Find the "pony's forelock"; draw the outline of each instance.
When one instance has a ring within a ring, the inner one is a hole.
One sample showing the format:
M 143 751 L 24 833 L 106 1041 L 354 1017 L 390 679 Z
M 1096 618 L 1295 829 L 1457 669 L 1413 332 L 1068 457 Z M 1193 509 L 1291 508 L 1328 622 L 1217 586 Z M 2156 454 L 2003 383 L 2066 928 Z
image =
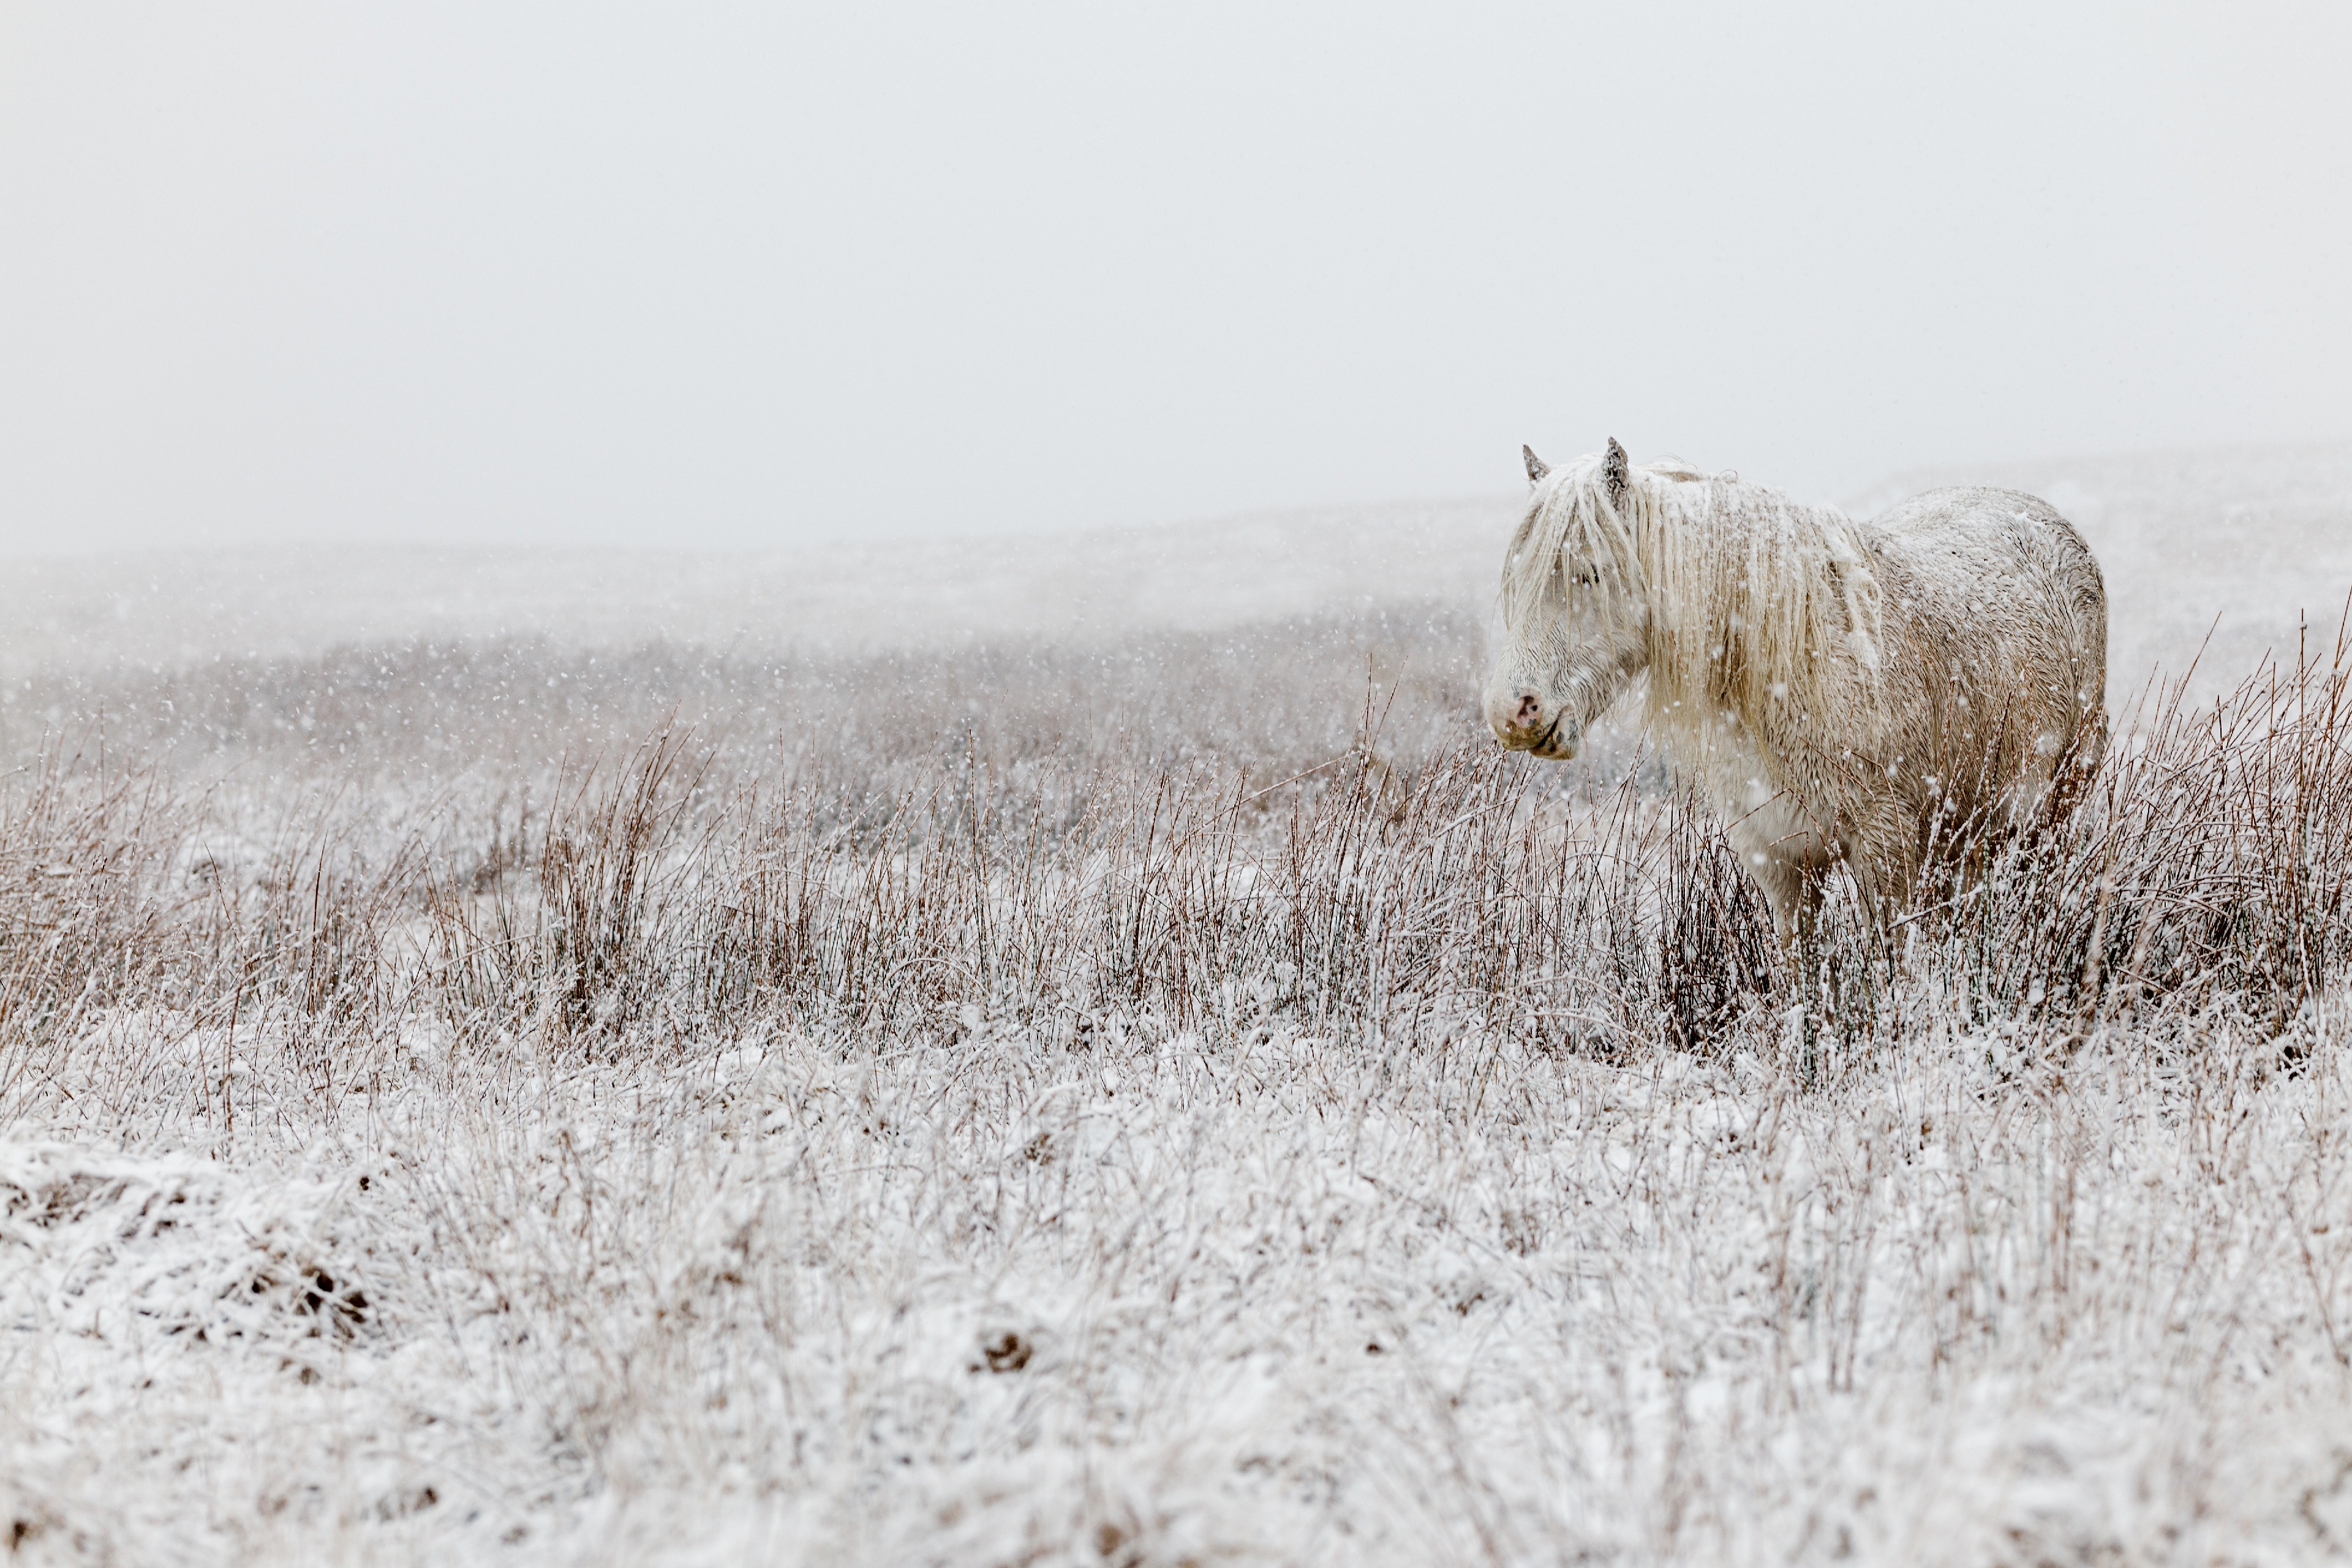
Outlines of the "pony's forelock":
M 1537 487 L 1506 559 L 1501 595 L 1507 623 L 1517 636 L 1537 614 L 1556 573 L 1570 554 L 1624 572 L 1638 566 L 1627 514 L 1602 478 L 1603 457 L 1595 453 L 1557 468 Z

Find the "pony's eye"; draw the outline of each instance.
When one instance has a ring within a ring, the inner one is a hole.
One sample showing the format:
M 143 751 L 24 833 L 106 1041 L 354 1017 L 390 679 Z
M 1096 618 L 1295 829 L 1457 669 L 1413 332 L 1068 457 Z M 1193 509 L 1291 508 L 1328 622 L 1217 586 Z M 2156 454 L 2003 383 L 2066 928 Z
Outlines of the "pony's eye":
M 1587 566 L 1575 568 L 1571 574 L 1571 579 L 1577 585 L 1597 585 L 1600 580 L 1597 568 Z

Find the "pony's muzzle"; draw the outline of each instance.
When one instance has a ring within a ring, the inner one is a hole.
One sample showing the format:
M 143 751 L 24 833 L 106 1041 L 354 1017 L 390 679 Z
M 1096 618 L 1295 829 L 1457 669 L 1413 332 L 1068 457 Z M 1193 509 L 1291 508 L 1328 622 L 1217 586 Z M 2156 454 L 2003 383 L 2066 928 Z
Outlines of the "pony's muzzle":
M 1506 750 L 1531 752 L 1545 758 L 1566 758 L 1574 756 L 1580 735 L 1580 725 L 1562 710 L 1547 712 L 1542 700 L 1532 692 L 1515 691 L 1507 701 L 1489 712 L 1489 722 Z

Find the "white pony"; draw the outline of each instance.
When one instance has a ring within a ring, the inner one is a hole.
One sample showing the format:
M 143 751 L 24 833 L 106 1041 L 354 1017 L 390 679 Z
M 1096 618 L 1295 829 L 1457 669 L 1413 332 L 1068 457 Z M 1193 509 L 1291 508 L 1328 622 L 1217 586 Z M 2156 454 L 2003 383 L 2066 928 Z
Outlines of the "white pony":
M 1990 488 L 1933 490 L 1865 522 L 1671 461 L 1633 468 L 1613 438 L 1605 451 L 1553 470 L 1525 450 L 1532 492 L 1503 569 L 1503 628 L 1485 697 L 1486 717 L 1505 747 L 1558 760 L 1575 756 L 1586 730 L 1639 677 L 1647 676 L 1646 719 L 1669 760 L 1698 786 L 1766 896 L 1784 944 L 1809 935 L 1831 870 L 1845 863 L 1874 920 L 1891 916 L 1931 863 L 1965 871 L 1968 847 L 2069 808 L 2072 789 L 2105 751 L 2105 596 L 2098 565 L 2074 528 L 2042 500 Z

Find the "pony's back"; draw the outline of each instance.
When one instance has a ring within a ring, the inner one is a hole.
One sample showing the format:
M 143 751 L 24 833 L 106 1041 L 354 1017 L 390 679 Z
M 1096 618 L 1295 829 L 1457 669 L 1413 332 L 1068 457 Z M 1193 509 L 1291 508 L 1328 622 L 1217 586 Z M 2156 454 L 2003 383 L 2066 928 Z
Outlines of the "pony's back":
M 2095 766 L 2104 750 L 2106 614 L 2104 581 L 2095 557 L 2074 526 L 2045 501 L 2022 492 L 1984 487 L 1932 490 L 1900 503 L 1866 525 L 1886 593 L 1886 677 L 1899 690 L 1892 708 L 1907 718 L 1906 767 L 1922 781 L 1922 798 L 1973 816 L 1999 810 L 2016 826 L 2043 806 L 2048 785 L 2061 770 Z

